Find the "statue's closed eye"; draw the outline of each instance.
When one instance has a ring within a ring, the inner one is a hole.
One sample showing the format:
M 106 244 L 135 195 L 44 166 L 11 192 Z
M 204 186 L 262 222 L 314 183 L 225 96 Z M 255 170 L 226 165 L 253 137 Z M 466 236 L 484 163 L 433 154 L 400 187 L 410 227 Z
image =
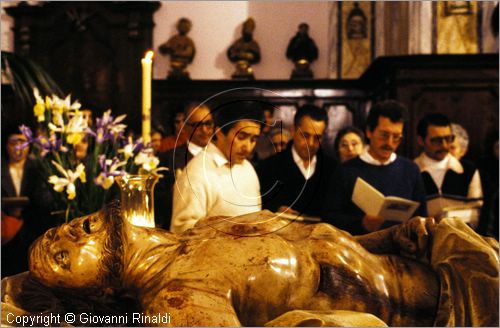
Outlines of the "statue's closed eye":
M 67 251 L 60 251 L 54 255 L 54 259 L 55 261 L 61 268 L 70 270 L 69 269 L 70 267 L 70 260 L 69 255 Z
M 83 230 L 88 234 L 92 233 L 91 232 L 90 224 L 90 220 L 88 219 L 83 222 Z

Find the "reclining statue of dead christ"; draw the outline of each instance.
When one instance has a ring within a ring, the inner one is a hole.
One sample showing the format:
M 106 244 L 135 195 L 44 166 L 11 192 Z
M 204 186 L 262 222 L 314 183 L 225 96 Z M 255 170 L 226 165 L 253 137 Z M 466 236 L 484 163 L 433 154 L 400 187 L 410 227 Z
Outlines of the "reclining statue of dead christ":
M 478 235 L 459 220 L 446 218 L 436 225 L 433 219 L 415 218 L 401 225 L 367 235 L 355 237 L 328 224 L 307 225 L 283 219 L 273 213 L 264 211 L 233 218 L 209 218 L 201 221 L 193 228 L 178 236 L 163 230 L 133 226 L 122 219 L 119 205 L 113 204 L 104 210 L 49 230 L 33 244 L 30 250 L 30 273 L 34 279 L 51 288 L 66 288 L 74 293 L 90 289 L 123 289 L 133 293 L 144 316 L 168 313 L 171 326 L 349 325 L 432 326 L 498 326 L 498 243 Z

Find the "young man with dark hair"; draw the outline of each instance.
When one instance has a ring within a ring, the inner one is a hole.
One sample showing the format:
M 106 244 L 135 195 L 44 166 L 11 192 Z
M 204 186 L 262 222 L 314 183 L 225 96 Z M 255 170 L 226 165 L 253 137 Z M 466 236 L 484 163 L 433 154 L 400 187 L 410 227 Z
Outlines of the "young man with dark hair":
M 419 145 L 423 148 L 423 152 L 415 159 L 415 163 L 419 166 L 427 195 L 442 194 L 456 195 L 466 197 L 475 198 L 479 198 L 483 196 L 479 172 L 473 164 L 465 160 L 459 160 L 450 154 L 450 149 L 455 137 L 452 132 L 451 123 L 447 116 L 439 113 L 432 113 L 423 117 L 419 122 L 417 128 L 417 140 Z M 472 222 L 474 227 L 478 222 Z
M 261 210 L 260 187 L 257 175 L 247 158 L 252 153 L 261 130 L 260 103 L 248 101 L 234 101 L 214 109 L 216 126 L 215 133 L 217 139 L 215 143 L 208 143 L 204 149 L 189 162 L 182 174 L 178 177 L 174 186 L 173 209 L 171 232 L 182 232 L 192 227 L 198 220 L 206 217 L 223 215 L 228 216 L 235 216 Z
M 329 180 L 337 165 L 336 161 L 321 150 L 321 142 L 328 123 L 328 116 L 324 109 L 311 105 L 305 105 L 298 109 L 294 119 L 293 141 L 284 152 L 275 155 L 265 160 L 257 166 L 263 200 L 263 208 L 269 209 L 276 212 L 286 212 L 294 214 L 305 214 L 311 216 L 320 216 Z
M 398 223 L 385 218 L 367 215 L 351 201 L 354 187 L 358 177 L 363 179 L 386 196 L 396 196 L 416 201 L 420 203 L 414 215 L 427 216 L 425 191 L 418 167 L 411 161 L 395 153 L 403 138 L 405 110 L 404 105 L 392 100 L 376 103 L 371 109 L 367 119 L 366 135 L 369 140 L 369 145 L 358 157 L 344 163 L 330 184 L 330 187 L 323 216 L 325 220 L 355 235 L 372 232 Z

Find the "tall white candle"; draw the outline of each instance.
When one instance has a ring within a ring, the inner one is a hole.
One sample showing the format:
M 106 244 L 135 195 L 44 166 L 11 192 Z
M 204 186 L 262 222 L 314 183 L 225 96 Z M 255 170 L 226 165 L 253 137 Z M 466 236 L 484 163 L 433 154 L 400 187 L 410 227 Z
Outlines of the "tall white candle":
M 145 56 L 145 57 L 141 59 L 142 69 L 142 135 L 144 143 L 150 142 L 151 122 L 151 112 L 152 76 L 152 64 L 154 52 L 152 51 L 148 51 Z

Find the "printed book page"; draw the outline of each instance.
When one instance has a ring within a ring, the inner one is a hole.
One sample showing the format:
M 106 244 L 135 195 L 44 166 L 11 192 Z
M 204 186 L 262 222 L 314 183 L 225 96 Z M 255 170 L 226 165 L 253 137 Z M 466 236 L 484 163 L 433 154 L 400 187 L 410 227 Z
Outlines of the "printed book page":
M 352 197 L 352 201 L 367 214 L 370 215 L 383 217 L 383 219 L 404 222 L 410 218 L 418 207 L 419 203 L 414 201 L 394 196 L 389 196 L 385 197 L 383 194 L 360 177 L 358 177 L 356 181 Z
M 482 198 L 470 198 L 453 195 L 442 195 L 434 195 L 427 197 L 427 207 L 429 216 L 437 218 L 441 218 L 445 209 L 449 210 L 454 209 L 467 209 L 480 208 L 482 204 Z

